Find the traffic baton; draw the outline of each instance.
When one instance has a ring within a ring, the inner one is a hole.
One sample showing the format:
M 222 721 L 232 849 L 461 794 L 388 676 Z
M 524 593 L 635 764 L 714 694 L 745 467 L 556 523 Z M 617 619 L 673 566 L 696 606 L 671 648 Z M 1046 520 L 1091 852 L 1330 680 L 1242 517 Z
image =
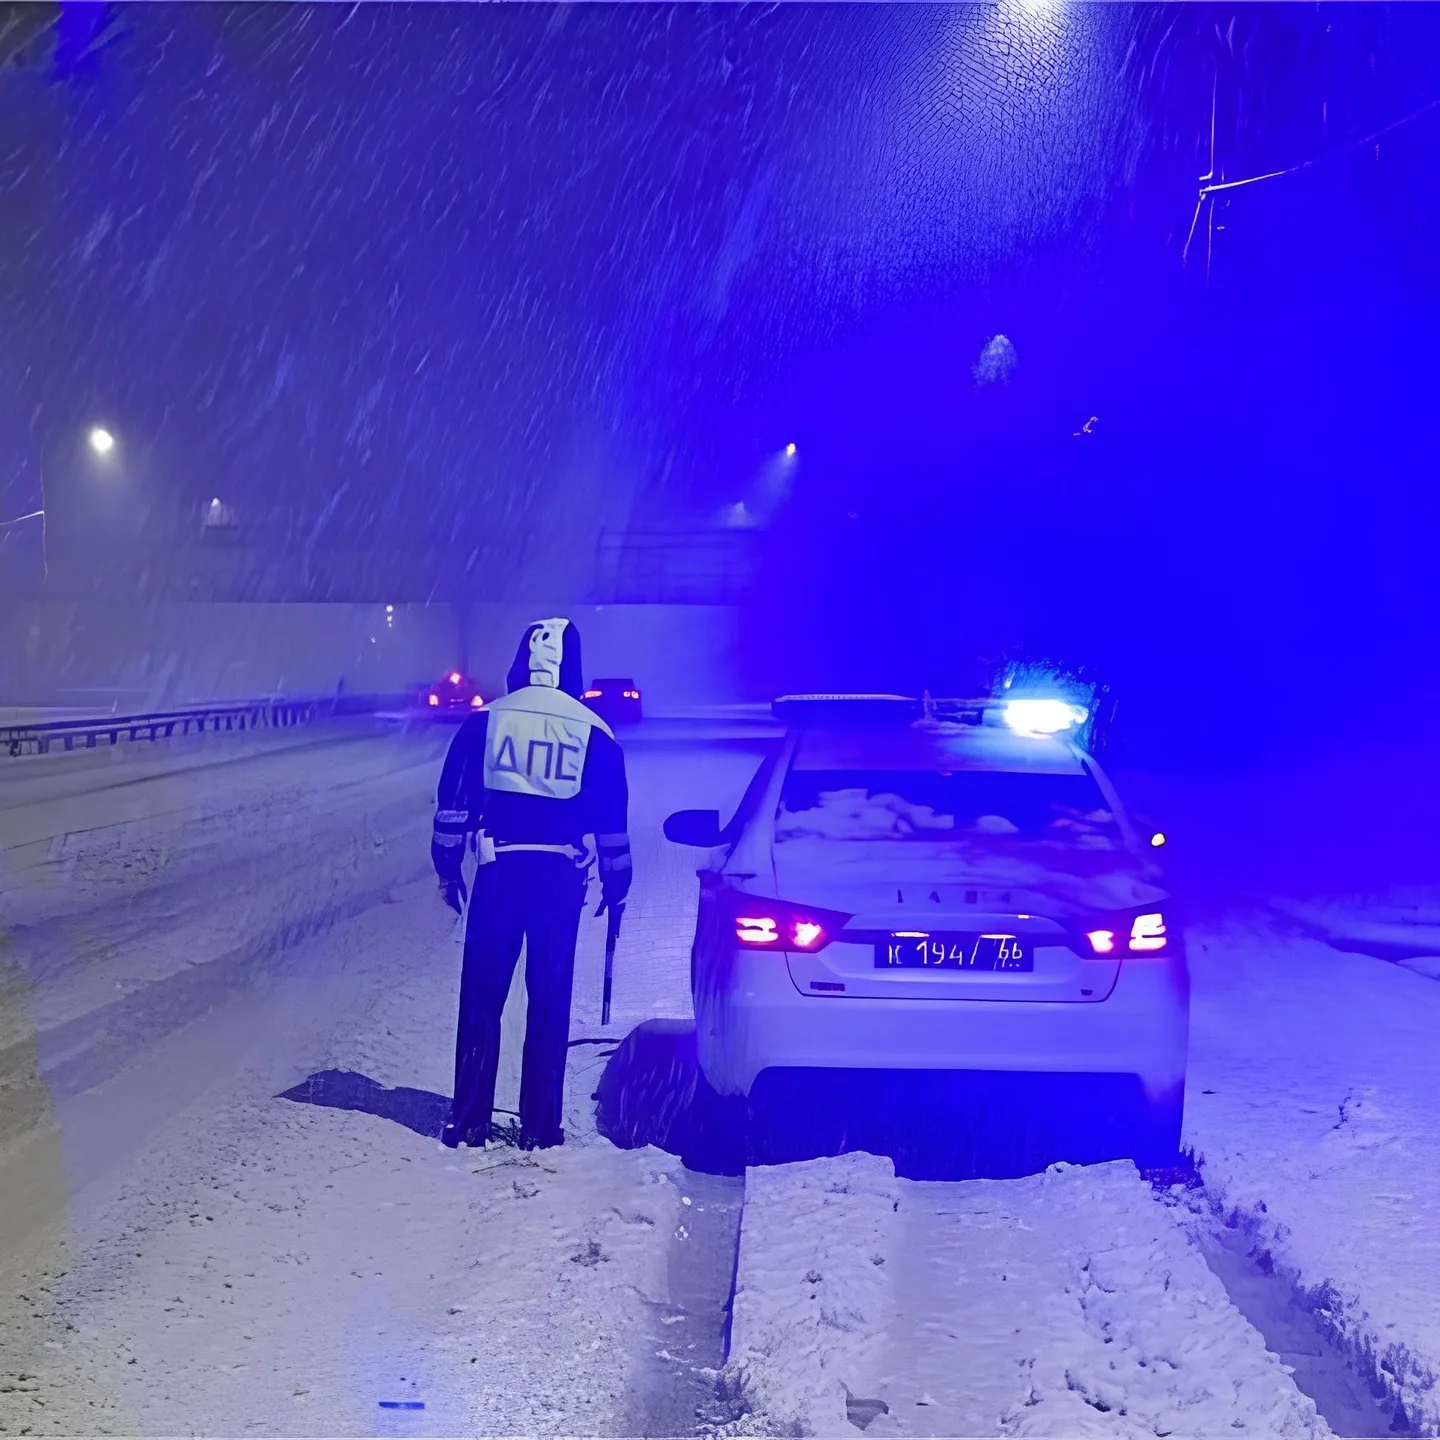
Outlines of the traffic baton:
M 607 913 L 607 930 L 605 954 L 601 1022 L 602 1026 L 608 1025 L 610 1020 L 615 951 L 625 906 L 623 902 L 609 906 Z

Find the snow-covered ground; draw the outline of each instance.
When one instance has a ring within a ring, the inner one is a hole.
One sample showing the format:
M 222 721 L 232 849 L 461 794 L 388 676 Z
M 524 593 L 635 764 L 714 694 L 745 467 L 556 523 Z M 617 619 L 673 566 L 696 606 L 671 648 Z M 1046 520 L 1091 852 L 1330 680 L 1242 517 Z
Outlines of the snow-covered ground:
M 1127 1164 L 1060 1168 L 1027 1179 L 936 1184 L 896 1180 L 887 1161 L 856 1155 L 749 1173 L 729 1375 L 736 1415 L 732 1433 L 830 1433 L 860 1424 L 868 1434 L 1029 1435 L 1329 1435 L 1440 1434 L 1440 1191 L 1440 1139 L 1432 1118 L 1440 1081 L 1440 988 L 1408 970 L 1249 922 L 1193 936 L 1194 1011 L 1186 1128 L 1204 1186 L 1153 1189 Z
M 1060 1166 L 1027 1179 L 944 1183 L 896 1180 L 888 1165 L 870 1156 L 849 1156 L 751 1173 L 746 1203 L 731 1371 L 742 1399 L 770 1433 L 836 1434 L 856 1427 L 873 1436 L 1189 1436 L 1245 1433 L 1270 1437 L 1319 1437 L 1332 1433 L 1254 1328 L 1233 1305 L 1192 1239 L 1127 1161 L 1092 1167 Z
M 1195 994 L 1185 1133 L 1200 1157 L 1208 1195 L 1220 1214 L 1244 1232 L 1256 1257 L 1291 1289 L 1296 1305 L 1311 1309 L 1379 1379 L 1419 1433 L 1440 1434 L 1440 1127 L 1436 1123 L 1436 1097 L 1440 1095 L 1440 988 L 1434 980 L 1370 956 L 1341 952 L 1317 940 L 1281 935 L 1257 922 L 1231 925 L 1200 935 L 1192 956 Z
M 123 772 L 11 771 L 0 801 L 9 839 L 8 954 L 3 1061 L 8 1097 L 0 1200 L 0 1430 L 45 1433 L 688 1433 L 712 1390 L 703 1367 L 719 1364 L 740 1183 L 688 1175 L 676 1159 L 653 1150 L 619 1151 L 595 1135 L 590 1098 L 607 1050 L 574 1046 L 565 1150 L 540 1155 L 448 1153 L 431 1138 L 447 1096 L 460 953 L 428 871 L 428 835 L 441 735 L 361 735 L 242 750 L 188 747 L 176 764 L 139 751 Z M 638 885 L 619 959 L 612 1036 L 653 1015 L 686 1014 L 687 919 L 695 878 L 657 832 L 666 788 L 688 768 L 683 750 L 635 748 Z M 684 781 L 696 803 L 733 804 L 756 760 L 743 744 Z M 601 926 L 585 926 L 577 970 L 576 1039 L 599 1036 Z M 500 1099 L 515 1090 L 512 1044 Z
M 1440 979 L 1440 890 L 1411 887 L 1394 890 L 1383 895 L 1364 894 L 1315 897 L 1304 900 L 1278 899 L 1273 902 L 1274 910 L 1311 936 L 1322 939 L 1334 947 L 1385 959 L 1433 979 Z
M 1154 1190 L 1126 1164 L 1060 1168 L 1027 1179 L 943 1184 L 897 1180 L 888 1161 L 865 1154 L 751 1172 L 742 1180 L 693 1174 L 657 1148 L 618 1149 L 597 1133 L 592 1097 L 617 1039 L 655 1021 L 639 1108 L 673 1106 L 687 1013 L 694 856 L 662 841 L 658 822 L 674 807 L 734 804 L 757 759 L 752 729 L 669 721 L 631 740 L 637 882 L 622 938 L 611 1029 L 599 1028 L 602 925 L 582 925 L 564 1149 L 539 1155 L 446 1153 L 433 1140 L 448 1092 L 459 952 L 427 871 L 433 780 L 448 731 L 396 733 L 370 724 L 20 762 L 0 774 L 0 1433 L 506 1434 L 771 1433 L 1156 1435 L 1384 1433 L 1363 1386 L 1377 1376 L 1410 1433 L 1440 1433 L 1440 1216 L 1428 1182 L 1440 1169 L 1434 1126 L 1440 987 L 1421 974 L 1256 920 L 1193 936 L 1194 1018 L 1187 1128 L 1205 1186 Z M 738 1235 L 733 1347 L 718 1377 Z M 513 1029 L 500 1098 L 514 1103 Z

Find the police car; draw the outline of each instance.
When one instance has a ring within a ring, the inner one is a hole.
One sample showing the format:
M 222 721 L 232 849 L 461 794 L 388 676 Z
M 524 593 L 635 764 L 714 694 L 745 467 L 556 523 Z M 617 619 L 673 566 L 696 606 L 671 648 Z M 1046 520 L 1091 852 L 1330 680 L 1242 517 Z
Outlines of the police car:
M 1106 776 L 1083 746 L 1086 710 L 1052 698 L 940 701 L 893 696 L 796 696 L 774 702 L 787 731 L 779 750 L 761 767 L 728 825 L 714 811 L 681 811 L 665 822 L 670 841 L 706 850 L 691 970 L 699 1064 L 721 1096 L 757 1098 L 777 1076 L 863 1071 L 968 1071 L 1123 1077 L 1139 1103 L 1141 1162 L 1173 1163 L 1179 1141 L 1188 1036 L 1188 981 L 1184 947 L 1150 847 L 1162 837 L 1138 833 Z

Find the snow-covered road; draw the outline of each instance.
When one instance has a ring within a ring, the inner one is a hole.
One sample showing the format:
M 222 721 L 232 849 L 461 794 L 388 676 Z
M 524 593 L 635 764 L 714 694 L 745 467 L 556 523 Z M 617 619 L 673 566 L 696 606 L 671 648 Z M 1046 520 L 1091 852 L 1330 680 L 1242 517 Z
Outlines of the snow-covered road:
M 566 1150 L 542 1156 L 452 1156 L 433 1141 L 447 1093 L 460 953 L 428 873 L 428 833 L 444 732 L 400 736 L 350 727 L 339 734 L 121 753 L 108 763 L 9 770 L 0 782 L 8 932 L 0 1170 L 0 1429 L 49 1433 L 690 1433 L 713 1388 L 696 1367 L 720 1363 L 741 1183 L 688 1173 L 662 1152 L 617 1150 L 596 1136 L 590 1099 L 605 1051 L 574 1047 Z M 659 839 L 657 805 L 694 750 L 663 742 L 635 747 L 637 857 L 647 880 L 634 897 L 615 994 L 614 1035 L 653 1015 L 685 1015 L 691 872 Z M 753 746 L 718 743 L 688 790 L 700 803 L 733 804 L 756 761 Z M 598 1036 L 600 927 L 586 926 L 578 962 L 574 1035 Z
M 851 1155 L 728 1178 L 695 1174 L 658 1148 L 618 1149 L 597 1133 L 593 1095 L 610 1053 L 598 1024 L 602 926 L 585 924 L 578 961 L 566 1148 L 541 1155 L 451 1155 L 433 1141 L 447 1096 L 459 952 L 428 876 L 429 807 L 446 734 L 353 723 L 343 728 L 31 760 L 0 773 L 0 1433 L 333 1435 L 790 1433 L 1132 1435 L 1385 1433 L 1398 1400 L 1405 1432 L 1440 1434 L 1437 1219 L 1425 1177 L 1440 1173 L 1432 1116 L 1440 987 L 1421 975 L 1252 924 L 1197 936 L 1188 1137 L 1200 1154 L 1204 1188 L 1155 1191 L 1126 1165 L 1061 1168 L 1029 1179 L 945 1184 L 897 1180 L 888 1160 Z M 706 735 L 673 721 L 632 743 L 637 880 L 622 942 L 611 1034 L 682 1035 L 695 887 L 692 858 L 661 840 L 658 823 L 673 807 L 734 804 L 760 744 L 713 721 Z M 736 1287 L 732 1355 L 716 1386 L 732 1282 Z M 637 1108 L 674 1103 L 656 1089 Z

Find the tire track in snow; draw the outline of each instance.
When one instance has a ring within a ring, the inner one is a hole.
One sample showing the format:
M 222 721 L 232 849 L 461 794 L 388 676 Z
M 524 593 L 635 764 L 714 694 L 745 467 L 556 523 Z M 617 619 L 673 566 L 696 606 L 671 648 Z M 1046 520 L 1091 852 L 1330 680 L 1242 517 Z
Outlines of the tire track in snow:
M 1440 1070 L 1434 1036 L 1440 1021 L 1440 999 L 1433 982 L 1395 965 L 1340 951 L 1250 918 L 1210 924 L 1192 937 L 1192 1026 L 1186 1135 L 1205 1181 L 1206 1225 L 1271 1269 L 1278 1303 L 1312 1314 L 1331 1354 L 1349 1362 L 1396 1416 L 1398 1433 L 1440 1434 L 1440 1333 L 1435 1296 L 1440 1286 L 1440 1194 L 1430 1180 L 1440 1166 L 1433 1106 Z
M 1235 1304 L 1294 1373 L 1299 1387 L 1311 1396 L 1336 1435 L 1350 1437 L 1401 1436 L 1437 1433 L 1417 1396 L 1433 1391 L 1434 1380 L 1403 1344 L 1378 1345 L 1332 1284 L 1308 1288 L 1294 1270 L 1276 1258 L 1283 1230 L 1261 1205 L 1257 1212 L 1232 1207 L 1208 1188 L 1174 1188 L 1164 1199 L 1179 1210 L 1186 1229 Z
M 1269 1348 L 1293 1369 L 1297 1385 L 1312 1398 L 1336 1436 L 1419 1435 L 1398 1393 L 1400 1383 L 1370 1348 L 1360 1347 L 1342 1333 L 1331 1310 L 1335 1298 L 1327 1293 L 1309 1294 L 1291 1271 L 1277 1265 L 1255 1225 L 1235 1212 L 1228 1212 L 1205 1191 L 1178 1191 L 1167 1197 L 1169 1203 L 1183 1207 L 1193 1218 L 1187 1228 L 1230 1298 L 1265 1339 Z

